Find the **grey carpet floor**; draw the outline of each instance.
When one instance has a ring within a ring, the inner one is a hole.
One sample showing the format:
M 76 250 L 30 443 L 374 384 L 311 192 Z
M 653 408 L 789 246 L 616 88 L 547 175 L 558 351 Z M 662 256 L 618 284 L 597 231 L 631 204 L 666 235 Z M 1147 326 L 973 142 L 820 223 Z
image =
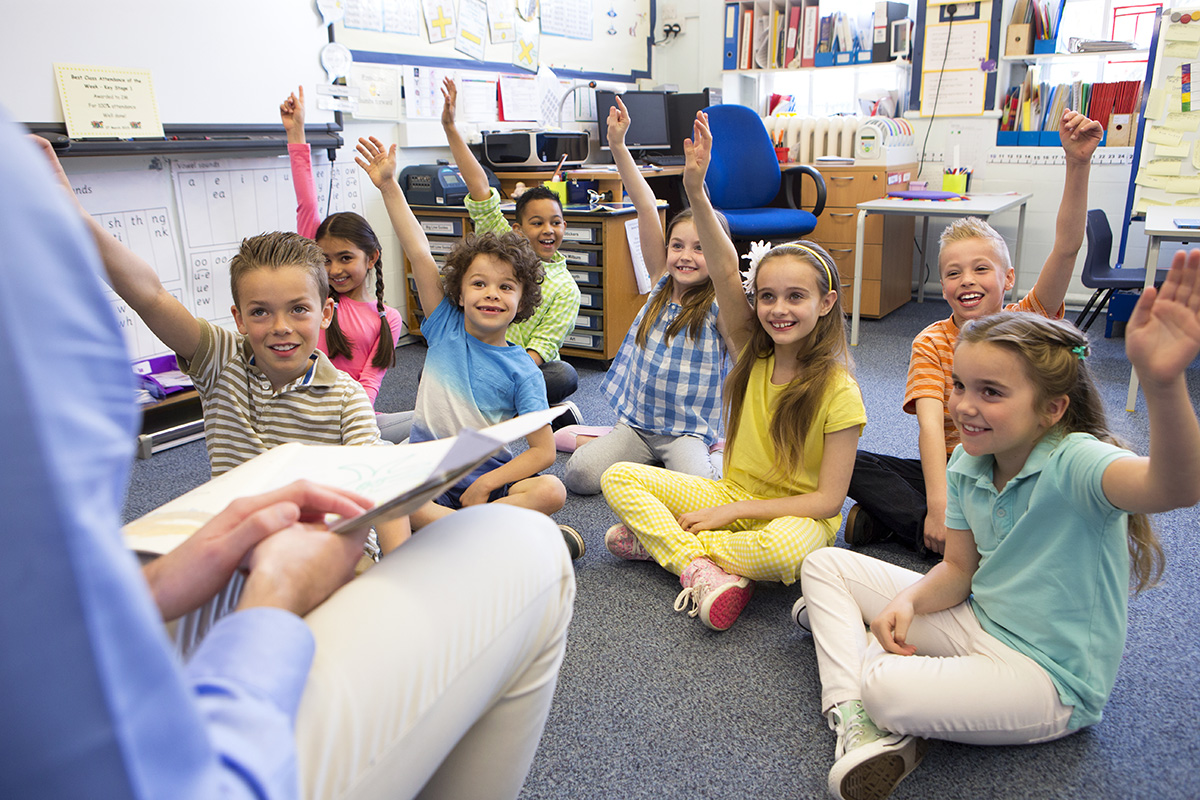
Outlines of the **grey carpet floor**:
M 587 553 L 577 562 L 578 596 L 555 702 L 522 798 L 692 798 L 699 797 L 814 798 L 823 796 L 835 740 L 819 712 L 819 685 L 812 640 L 790 622 L 788 612 L 800 587 L 763 584 L 733 629 L 718 634 L 671 608 L 679 586 L 677 578 L 651 563 L 619 561 L 604 550 L 603 533 L 616 520 L 600 497 L 570 496 L 556 520 L 575 526 L 587 540 Z M 1157 516 L 1155 521 L 1169 561 L 1162 585 L 1131 600 L 1129 636 L 1116 688 L 1101 723 L 1057 742 L 1029 747 L 977 747 L 936 742 L 921 767 L 892 794 L 896 798 L 1200 798 L 1200 633 L 1200 601 L 1196 594 L 1200 513 L 1194 508 Z M 853 349 L 869 419 L 860 447 L 873 451 L 916 457 L 917 423 L 899 410 L 911 339 L 925 325 L 948 314 L 945 303 L 908 304 L 881 321 L 864 321 L 860 346 Z M 207 479 L 204 447 L 198 441 L 136 463 L 125 516 L 131 520 Z M 1091 364 L 1099 379 L 1114 429 L 1143 454 L 1148 442 L 1144 401 L 1134 415 L 1123 411 L 1129 370 L 1121 339 L 1103 339 L 1102 321 L 1093 327 Z M 424 347 L 418 344 L 398 349 L 398 366 L 387 374 L 377 407 L 384 412 L 412 407 Z M 578 359 L 580 389 L 573 398 L 590 424 L 610 424 L 615 416 L 598 390 L 605 363 Z M 868 547 L 871 555 L 923 572 L 930 565 L 897 545 Z M 1188 376 L 1192 399 L 1200 399 L 1200 365 L 1194 363 Z M 567 457 L 561 454 L 551 472 L 561 475 Z

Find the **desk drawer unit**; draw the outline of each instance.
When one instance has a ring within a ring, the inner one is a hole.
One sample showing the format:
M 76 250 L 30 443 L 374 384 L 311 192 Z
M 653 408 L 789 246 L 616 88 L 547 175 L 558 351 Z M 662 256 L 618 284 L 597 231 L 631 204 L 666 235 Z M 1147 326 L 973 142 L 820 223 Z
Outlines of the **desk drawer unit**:
M 889 173 L 911 173 L 911 167 L 847 166 L 820 168 L 827 185 L 826 207 L 810 237 L 828 250 L 839 267 L 840 295 L 846 314 L 851 312 L 858 203 L 883 197 L 891 190 L 907 188 L 907 180 L 889 184 Z M 863 279 L 860 314 L 865 317 L 880 318 L 907 302 L 911 293 L 911 271 L 914 222 L 912 217 L 868 215 L 864 230 Z

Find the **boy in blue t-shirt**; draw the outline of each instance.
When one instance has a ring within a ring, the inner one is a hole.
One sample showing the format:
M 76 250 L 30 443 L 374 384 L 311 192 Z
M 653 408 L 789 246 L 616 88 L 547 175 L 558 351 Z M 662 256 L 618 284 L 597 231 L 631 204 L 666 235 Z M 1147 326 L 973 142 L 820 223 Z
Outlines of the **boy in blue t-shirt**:
M 394 228 L 409 259 L 425 319 L 420 328 L 429 346 L 418 394 L 410 441 L 417 442 L 454 436 L 463 428 L 479 429 L 519 415 L 548 408 L 544 378 L 522 348 L 505 340 L 509 324 L 530 318 L 541 299 L 542 267 L 526 238 L 517 233 L 473 235 L 452 251 L 441 274 L 431 255 L 427 239 L 395 179 L 395 144 L 386 150 L 377 139 L 359 139 L 357 160 L 380 190 Z M 507 447 L 436 500 L 425 505 L 410 517 L 416 530 L 462 507 L 496 501 L 552 514 L 562 508 L 567 492 L 558 477 L 537 474 L 554 463 L 557 454 L 550 425 L 527 436 L 528 450 L 514 457 Z M 561 526 L 574 557 L 583 552 L 582 540 L 574 530 Z

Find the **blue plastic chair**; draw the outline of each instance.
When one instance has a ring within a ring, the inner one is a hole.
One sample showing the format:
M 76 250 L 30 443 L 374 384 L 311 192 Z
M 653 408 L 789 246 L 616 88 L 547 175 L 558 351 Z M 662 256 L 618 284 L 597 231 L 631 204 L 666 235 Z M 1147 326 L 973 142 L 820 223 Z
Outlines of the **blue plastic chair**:
M 714 141 L 711 163 L 706 176 L 706 183 L 713 205 L 727 217 L 734 240 L 765 240 L 778 244 L 807 235 L 815 229 L 818 215 L 823 211 L 826 199 L 826 185 L 819 171 L 809 165 L 792 165 L 782 172 L 772 141 L 760 117 L 749 107 L 729 104 L 712 106 L 705 109 Z M 803 175 L 809 176 L 816 185 L 816 201 L 811 212 L 801 208 L 800 186 Z M 783 206 L 772 205 L 781 194 L 781 185 Z
M 1143 289 L 1146 275 L 1146 269 L 1111 267 L 1112 233 L 1105 212 L 1101 209 L 1088 210 L 1086 225 L 1088 249 L 1081 275 L 1082 284 L 1095 291 L 1074 322 L 1085 333 L 1099 314 L 1107 307 L 1113 296 L 1118 290 Z M 1166 279 L 1167 270 L 1156 270 L 1155 285 L 1160 286 Z M 1084 324 L 1080 324 L 1090 311 L 1091 315 Z

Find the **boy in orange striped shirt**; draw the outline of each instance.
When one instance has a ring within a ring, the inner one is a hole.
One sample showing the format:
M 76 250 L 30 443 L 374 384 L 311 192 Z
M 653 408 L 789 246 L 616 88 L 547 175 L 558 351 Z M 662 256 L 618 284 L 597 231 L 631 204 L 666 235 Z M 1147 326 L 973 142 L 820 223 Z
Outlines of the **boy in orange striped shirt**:
M 1033 289 L 1017 303 L 1004 305 L 1004 295 L 1013 286 L 1015 275 L 1004 238 L 988 224 L 977 218 L 960 219 L 947 227 L 940 239 L 939 266 L 943 296 L 953 312 L 950 318 L 929 325 L 914 339 L 903 406 L 905 412 L 918 416 L 920 459 L 910 459 L 858 451 L 848 495 L 856 502 L 847 516 L 845 539 L 852 548 L 888 539 L 896 539 L 922 553 L 943 553 L 945 536 L 946 464 L 960 438 L 947 410 L 952 386 L 953 348 L 963 323 L 1005 310 L 1027 311 L 1058 319 L 1065 313 L 1063 302 L 1086 227 L 1087 195 L 1091 157 L 1104 132 L 1099 123 L 1068 109 L 1060 121 L 1059 130 L 1066 158 L 1064 188 L 1057 218 L 1054 244 Z

